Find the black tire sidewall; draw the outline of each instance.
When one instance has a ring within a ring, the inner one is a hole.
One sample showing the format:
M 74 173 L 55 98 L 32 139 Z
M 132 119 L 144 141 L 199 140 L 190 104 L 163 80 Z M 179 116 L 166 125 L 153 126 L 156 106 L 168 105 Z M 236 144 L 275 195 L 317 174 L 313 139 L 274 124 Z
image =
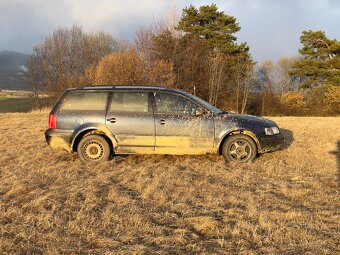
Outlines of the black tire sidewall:
M 110 156 L 110 148 L 109 144 L 104 137 L 103 137 L 99 135 L 89 135 L 82 138 L 82 139 L 79 143 L 77 148 L 77 152 L 79 157 L 81 160 L 82 161 L 86 163 L 98 163 L 103 162 L 108 160 Z M 92 142 L 92 141 L 96 141 L 96 142 L 101 144 L 103 148 L 103 154 L 99 159 L 95 160 L 91 160 L 86 157 L 85 154 L 84 148 L 87 143 Z
M 240 134 L 236 134 L 238 135 L 232 135 L 230 136 L 224 141 L 222 149 L 222 153 L 226 161 L 229 162 L 245 163 L 250 162 L 254 160 L 257 154 L 257 147 L 253 139 L 250 137 L 246 135 Z M 234 159 L 229 153 L 230 146 L 237 140 L 246 141 L 249 145 L 251 149 L 249 158 L 245 161 L 241 161 L 235 160 Z

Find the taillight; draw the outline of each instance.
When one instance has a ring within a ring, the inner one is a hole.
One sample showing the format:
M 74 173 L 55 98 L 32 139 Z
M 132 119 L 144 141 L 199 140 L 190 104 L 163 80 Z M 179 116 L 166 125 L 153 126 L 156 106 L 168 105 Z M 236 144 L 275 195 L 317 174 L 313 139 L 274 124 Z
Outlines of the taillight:
M 48 127 L 51 129 L 56 129 L 57 127 L 57 115 L 55 114 L 50 114 L 49 117 L 48 123 Z

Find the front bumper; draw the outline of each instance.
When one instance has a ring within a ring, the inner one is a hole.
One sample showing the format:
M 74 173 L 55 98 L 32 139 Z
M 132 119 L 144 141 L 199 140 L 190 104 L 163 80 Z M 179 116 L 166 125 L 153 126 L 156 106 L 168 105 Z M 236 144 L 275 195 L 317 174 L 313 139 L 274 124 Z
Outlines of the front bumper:
M 71 143 L 72 131 L 66 130 L 51 129 L 47 129 L 46 131 L 45 129 L 45 136 L 47 143 L 51 148 L 56 149 L 60 149 L 65 150 L 69 152 L 72 152 Z
M 277 150 L 281 149 L 283 147 L 285 140 L 284 136 L 280 133 L 279 134 L 270 136 L 261 137 L 260 139 L 261 147 L 259 151 L 259 153 L 263 153 Z

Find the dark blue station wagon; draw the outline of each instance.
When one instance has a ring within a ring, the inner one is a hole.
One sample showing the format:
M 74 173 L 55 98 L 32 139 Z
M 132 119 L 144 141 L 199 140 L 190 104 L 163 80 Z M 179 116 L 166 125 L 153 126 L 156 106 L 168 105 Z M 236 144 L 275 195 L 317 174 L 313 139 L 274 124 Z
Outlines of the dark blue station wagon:
M 172 154 L 176 155 L 213 153 L 223 155 L 226 161 L 248 162 L 253 160 L 257 154 L 275 150 L 283 144 L 284 138 L 276 124 L 272 121 L 256 116 L 224 112 L 201 99 L 183 91 L 159 87 L 133 86 L 98 86 L 79 89 L 67 89 L 53 108 L 49 116 L 49 127 L 45 132 L 46 141 L 52 148 L 63 149 L 71 153 L 77 152 L 81 160 L 87 162 L 102 162 L 117 154 Z

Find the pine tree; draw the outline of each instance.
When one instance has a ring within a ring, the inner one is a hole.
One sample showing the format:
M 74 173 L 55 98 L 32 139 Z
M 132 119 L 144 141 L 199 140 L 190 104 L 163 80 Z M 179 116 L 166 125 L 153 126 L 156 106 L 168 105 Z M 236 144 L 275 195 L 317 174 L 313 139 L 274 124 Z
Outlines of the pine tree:
M 340 42 L 335 39 L 328 39 L 323 31 L 303 31 L 300 40 L 303 47 L 299 51 L 302 57 L 301 60 L 297 61 L 291 70 L 289 74 L 300 76 L 304 82 L 302 83 L 302 87 L 306 88 L 317 87 L 323 87 L 326 85 L 340 86 Z
M 223 91 L 236 96 L 235 105 L 235 109 L 239 110 L 239 102 L 243 102 L 242 110 L 247 103 L 249 88 L 248 84 L 241 92 L 241 84 L 245 84 L 249 82 L 249 74 L 254 64 L 249 53 L 249 48 L 246 43 L 237 44 L 237 37 L 234 35 L 241 29 L 235 18 L 226 14 L 222 11 L 219 11 L 216 4 L 204 5 L 197 8 L 191 5 L 183 10 L 177 28 L 181 35 L 180 42 L 187 42 L 188 45 L 200 45 L 208 50 L 199 61 L 206 64 L 204 73 L 207 77 L 207 82 L 199 84 L 200 87 L 205 86 L 208 92 L 206 100 L 213 105 L 218 105 L 223 97 L 221 95 Z M 202 71 L 194 76 L 195 77 L 201 77 Z M 239 98 L 239 95 L 246 95 L 242 98 Z
M 192 5 L 184 9 L 178 25 L 176 29 L 182 32 L 184 32 L 186 37 L 193 38 L 200 40 L 206 40 L 212 48 L 217 49 L 222 53 L 227 54 L 233 54 L 246 53 L 250 50 L 246 43 L 236 44 L 237 37 L 233 35 L 241 29 L 238 23 L 236 23 L 236 18 L 225 14 L 223 11 L 218 11 L 216 4 L 200 6 L 198 9 Z

